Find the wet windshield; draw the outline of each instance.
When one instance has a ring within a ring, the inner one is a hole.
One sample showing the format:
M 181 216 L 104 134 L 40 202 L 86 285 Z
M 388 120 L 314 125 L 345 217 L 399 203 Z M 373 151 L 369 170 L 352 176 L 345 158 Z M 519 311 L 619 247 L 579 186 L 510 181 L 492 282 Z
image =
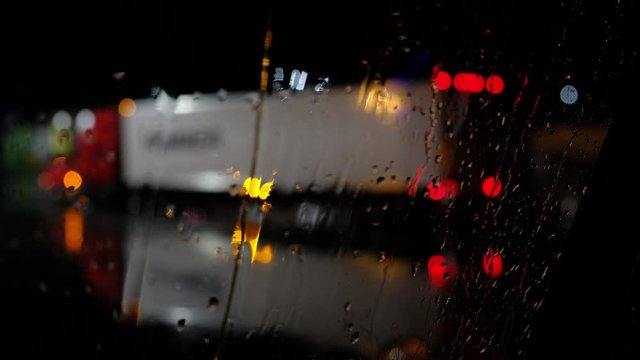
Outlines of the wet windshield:
M 9 328 L 9 350 L 27 358 L 43 356 L 97 358 L 148 357 L 202 359 L 242 359 L 252 357 L 323 359 L 488 359 L 549 357 L 537 344 L 555 344 L 545 329 L 553 328 L 563 291 L 563 253 L 589 236 L 589 215 L 574 229 L 583 200 L 612 190 L 591 190 L 598 169 L 607 169 L 611 155 L 600 155 L 610 130 L 623 113 L 615 104 L 626 91 L 626 79 L 638 61 L 631 29 L 630 1 L 541 3 L 502 1 L 415 1 L 349 4 L 335 2 L 239 4 L 99 5 L 96 11 L 57 7 L 38 14 L 26 5 L 16 8 L 1 26 L 7 45 L 7 71 L 2 89 L 2 247 L 0 258 Z M 638 282 L 630 259 L 621 271 L 624 287 Z M 608 340 L 614 354 L 631 354 L 631 342 Z M 11 35 L 32 22 L 44 30 Z M 622 299 L 620 306 L 637 316 L 635 308 Z M 621 330 L 620 340 L 637 333 Z

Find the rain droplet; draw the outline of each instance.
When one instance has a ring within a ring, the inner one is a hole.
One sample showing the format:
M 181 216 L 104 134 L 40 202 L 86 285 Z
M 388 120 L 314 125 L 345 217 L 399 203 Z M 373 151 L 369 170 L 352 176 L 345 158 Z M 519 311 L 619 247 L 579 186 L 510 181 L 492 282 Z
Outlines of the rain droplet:
M 381 251 L 378 256 L 378 262 L 380 262 L 380 263 L 385 261 L 387 257 L 387 256 L 386 252 L 382 251 Z
M 376 184 L 378 185 L 382 184 L 385 181 L 385 177 L 383 176 L 381 176 L 376 179 Z
M 221 255 L 222 253 L 222 248 L 220 247 L 216 247 L 214 250 L 216 254 L 217 255 Z
M 350 94 L 353 90 L 351 86 L 346 86 L 345 88 L 345 92 L 349 94 Z
M 202 339 L 205 344 L 209 344 L 211 340 L 209 334 L 205 334 Z
M 179 319 L 177 322 L 177 327 L 176 327 L 178 332 L 182 332 L 184 329 L 186 325 L 186 319 Z
M 239 170 L 233 173 L 233 179 L 235 180 L 239 180 L 241 178 L 241 174 Z
M 166 218 L 170 218 L 168 219 L 174 218 L 175 214 L 175 205 L 171 204 L 170 204 L 166 206 L 164 214 Z
M 416 277 L 418 271 L 420 266 L 419 263 L 413 263 L 411 269 L 411 273 L 413 277 Z
M 344 310 L 345 312 L 349 312 L 351 309 L 351 304 L 350 302 L 346 302 L 344 305 Z
M 238 192 L 238 188 L 237 184 L 232 184 L 229 188 L 229 192 L 230 196 L 234 197 L 237 196 Z
M 359 340 L 359 332 L 355 332 L 353 333 L 352 334 L 350 339 L 351 343 L 352 344 L 356 344 Z
M 218 297 L 210 297 L 208 303 L 207 310 L 210 312 L 212 312 L 216 310 L 218 306 L 219 302 L 217 298 Z
M 440 155 L 436 155 L 435 158 L 435 163 L 438 164 L 441 162 L 442 156 Z

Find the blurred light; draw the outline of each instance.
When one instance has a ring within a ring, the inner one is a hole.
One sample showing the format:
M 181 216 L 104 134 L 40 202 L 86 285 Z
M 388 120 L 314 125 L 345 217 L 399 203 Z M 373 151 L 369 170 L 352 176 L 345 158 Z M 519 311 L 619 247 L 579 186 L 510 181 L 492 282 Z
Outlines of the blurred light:
M 247 195 L 251 198 L 259 198 L 262 200 L 266 200 L 269 196 L 273 185 L 273 181 L 267 182 L 261 185 L 261 178 L 256 178 L 248 177 L 244 182 L 241 191 L 241 195 Z
M 439 71 L 436 76 L 434 80 L 436 87 L 439 91 L 443 91 L 449 89 L 451 85 L 452 81 L 451 77 L 447 72 L 443 71 Z
M 80 134 L 89 129 L 92 129 L 95 125 L 95 121 L 96 121 L 94 113 L 88 109 L 82 109 L 77 113 L 76 118 L 76 124 L 75 122 L 77 132 Z
M 308 75 L 308 73 L 304 71 L 303 70 L 300 74 L 300 76 L 296 86 L 296 90 L 300 91 L 304 90 L 304 89 Z
M 274 80 L 275 81 L 283 81 L 284 79 L 284 71 L 282 67 L 278 67 L 275 69 Z
M 118 106 L 118 110 L 120 115 L 124 117 L 131 117 L 135 115 L 136 111 L 136 105 L 135 101 L 130 98 L 126 98 L 122 100 L 121 100 Z
M 113 74 L 112 75 L 113 79 L 118 80 L 116 81 L 121 81 L 125 78 L 126 74 L 125 72 L 117 72 Z
M 261 230 L 261 224 L 252 224 L 247 222 L 245 225 L 245 236 L 244 243 L 248 243 L 251 251 L 251 263 L 254 263 L 257 253 L 257 248 L 260 234 Z M 238 221 L 235 226 L 231 241 L 231 247 L 234 254 L 236 256 L 242 244 L 243 244 L 242 237 L 242 232 L 241 223 Z
M 436 186 L 433 182 L 430 182 L 427 186 L 429 197 L 431 200 L 438 201 L 443 199 L 446 195 L 447 191 L 440 185 Z
M 494 94 L 501 94 L 504 89 L 504 82 L 502 78 L 500 76 L 496 75 L 490 75 L 486 80 L 486 89 L 489 93 Z
M 445 189 L 447 191 L 446 192 L 445 196 L 451 199 L 456 197 L 458 195 L 459 191 L 459 186 L 457 181 L 453 179 L 447 179 L 441 183 L 441 187 Z
M 80 188 L 82 184 L 82 178 L 80 174 L 77 172 L 72 170 L 66 172 L 63 178 L 63 183 L 66 188 L 76 190 Z
M 431 200 L 438 201 L 447 198 L 451 199 L 458 195 L 459 189 L 458 182 L 452 179 L 448 179 L 444 181 L 439 182 L 437 186 L 431 181 L 427 186 L 429 197 Z
M 71 127 L 72 121 L 72 117 L 67 111 L 61 110 L 57 112 L 53 116 L 52 120 L 52 124 L 53 128 L 57 130 L 68 129 Z
M 422 164 L 417 171 L 413 181 L 410 186 L 408 190 L 408 194 L 409 196 L 413 196 L 415 193 L 415 189 L 416 191 L 417 184 L 421 176 L 425 166 L 426 165 Z
M 258 250 L 255 256 L 255 261 L 259 262 L 263 264 L 270 264 L 273 258 L 273 251 L 271 246 L 270 245 L 266 245 L 261 248 L 263 249 Z
M 83 239 L 83 215 L 79 211 L 75 209 L 70 207 L 66 211 L 64 215 L 65 243 L 66 250 L 72 253 L 76 253 L 80 251 L 82 247 Z
M 577 102 L 578 98 L 578 92 L 576 88 L 574 86 L 570 85 L 566 85 L 561 89 L 560 94 L 560 98 L 562 102 L 566 104 L 571 105 Z
M 37 182 L 39 188 L 44 191 L 48 191 L 52 189 L 55 185 L 55 181 L 54 177 L 51 173 L 47 171 L 43 171 L 38 177 Z
M 499 180 L 495 177 L 488 177 L 483 181 L 482 186 L 482 192 L 488 197 L 494 198 L 498 196 L 500 194 L 502 186 L 500 180 Z
M 485 87 L 484 80 L 481 75 L 474 73 L 458 73 L 455 77 L 453 82 L 456 89 L 461 92 L 468 92 L 477 93 L 482 91 Z
M 296 69 L 295 69 L 291 72 L 289 85 L 291 89 L 296 89 L 298 83 L 300 78 L 300 71 Z
M 485 273 L 492 279 L 496 279 L 501 276 L 503 269 L 503 265 L 502 258 L 501 254 L 495 252 L 491 248 L 483 257 L 483 268 Z
M 74 132 L 68 128 L 54 129 L 49 132 L 49 149 L 53 154 L 58 155 L 69 155 L 73 152 L 74 148 Z
M 431 284 L 435 287 L 442 287 L 450 282 L 456 276 L 457 270 L 455 262 L 452 261 L 441 255 L 433 255 L 428 259 L 427 265 L 429 277 Z

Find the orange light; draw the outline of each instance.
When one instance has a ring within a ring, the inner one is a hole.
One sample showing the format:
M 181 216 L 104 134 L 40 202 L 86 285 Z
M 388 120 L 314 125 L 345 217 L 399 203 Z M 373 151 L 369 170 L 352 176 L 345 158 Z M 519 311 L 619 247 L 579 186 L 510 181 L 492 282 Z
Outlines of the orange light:
M 118 110 L 120 115 L 124 117 L 130 117 L 136 114 L 136 105 L 135 101 L 130 98 L 126 98 L 122 100 L 121 100 L 118 106 Z
M 255 261 L 257 261 L 263 264 L 270 264 L 273 258 L 273 251 L 270 245 L 265 245 L 259 250 L 257 252 L 255 256 Z
M 63 183 L 66 188 L 72 190 L 76 190 L 80 188 L 82 184 L 82 178 L 80 174 L 77 172 L 72 170 L 66 172 L 63 178 Z
M 73 208 L 68 208 L 64 214 L 65 244 L 66 249 L 71 253 L 76 253 L 80 251 L 82 246 L 83 240 L 83 215 L 77 210 Z
M 245 234 L 244 243 L 248 243 L 251 251 L 251 264 L 255 261 L 258 254 L 257 248 L 261 229 L 261 224 L 253 224 L 247 223 L 245 226 Z M 232 236 L 231 243 L 231 247 L 234 254 L 237 254 L 240 248 L 243 243 L 242 238 L 242 231 L 240 222 L 238 221 L 234 229 Z

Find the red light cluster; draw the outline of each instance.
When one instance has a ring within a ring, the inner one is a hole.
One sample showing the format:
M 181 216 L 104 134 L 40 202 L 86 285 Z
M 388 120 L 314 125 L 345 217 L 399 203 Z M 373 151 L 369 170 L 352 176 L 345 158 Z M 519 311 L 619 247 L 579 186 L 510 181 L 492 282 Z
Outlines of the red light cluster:
M 432 255 L 427 262 L 428 277 L 432 286 L 436 288 L 441 288 L 451 283 L 455 278 L 457 274 L 457 265 L 454 259 L 450 256 L 438 255 Z M 503 259 L 501 254 L 490 249 L 483 255 L 482 264 L 483 271 L 492 281 L 497 279 L 503 274 Z
M 485 89 L 491 94 L 500 94 L 504 89 L 504 81 L 499 75 L 491 75 L 485 80 L 480 74 L 474 73 L 465 73 L 463 72 L 456 74 L 452 81 L 451 75 L 444 71 L 438 71 L 433 78 L 433 85 L 440 91 L 444 91 L 449 89 L 453 83 L 456 90 L 460 92 L 466 92 L 479 93 Z

